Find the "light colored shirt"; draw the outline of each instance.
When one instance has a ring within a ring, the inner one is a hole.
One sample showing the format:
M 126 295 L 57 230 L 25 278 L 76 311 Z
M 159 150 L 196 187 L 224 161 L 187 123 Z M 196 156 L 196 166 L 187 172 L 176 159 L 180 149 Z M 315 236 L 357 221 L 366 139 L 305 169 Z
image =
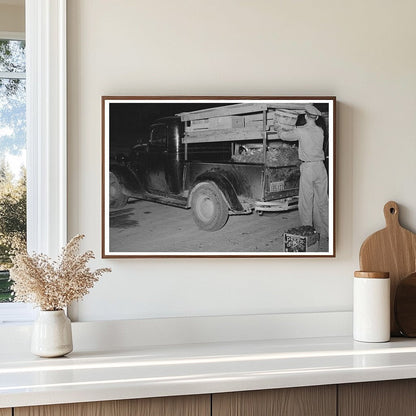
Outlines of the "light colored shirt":
M 299 159 L 305 162 L 323 161 L 325 158 L 323 148 L 324 137 L 323 130 L 319 127 L 315 125 L 310 125 L 306 124 L 306 125 L 298 127 L 291 131 L 283 131 L 280 135 L 281 139 L 287 141 L 299 141 Z

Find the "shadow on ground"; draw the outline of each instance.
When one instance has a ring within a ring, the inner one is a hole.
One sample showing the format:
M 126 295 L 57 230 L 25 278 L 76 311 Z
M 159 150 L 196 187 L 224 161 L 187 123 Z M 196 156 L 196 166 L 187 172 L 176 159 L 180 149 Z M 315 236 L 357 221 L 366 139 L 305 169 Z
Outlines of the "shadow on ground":
M 124 208 L 126 209 L 121 209 L 110 212 L 110 228 L 126 229 L 135 226 L 139 225 L 139 221 L 131 219 L 131 216 L 134 215 L 134 208 Z

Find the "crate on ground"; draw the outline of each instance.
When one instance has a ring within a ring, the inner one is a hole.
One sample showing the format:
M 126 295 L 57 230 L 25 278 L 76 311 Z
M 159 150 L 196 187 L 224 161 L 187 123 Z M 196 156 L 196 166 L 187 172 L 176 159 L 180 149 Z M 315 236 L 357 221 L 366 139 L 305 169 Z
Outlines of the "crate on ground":
M 314 252 L 319 251 L 319 244 L 320 236 L 318 232 L 311 226 L 301 226 L 301 227 L 289 229 L 284 234 L 283 243 L 284 241 L 284 252 Z

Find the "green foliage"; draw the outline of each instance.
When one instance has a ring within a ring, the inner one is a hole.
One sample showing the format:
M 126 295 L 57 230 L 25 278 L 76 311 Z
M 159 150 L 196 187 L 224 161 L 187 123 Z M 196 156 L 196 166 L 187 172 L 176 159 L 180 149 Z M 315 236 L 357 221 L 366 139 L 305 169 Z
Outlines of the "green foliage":
M 16 247 L 21 246 L 26 240 L 26 173 L 24 169 L 19 180 L 15 182 L 6 162 L 2 161 L 0 164 L 0 269 L 6 269 L 11 267 L 11 262 L 10 257 Z
M 12 282 L 10 281 L 9 272 L 4 270 L 0 272 L 0 303 L 3 303 L 12 301 L 14 297 L 11 287 Z
M 2 39 L 0 42 L 0 72 L 25 72 L 25 41 L 15 40 L 6 40 Z

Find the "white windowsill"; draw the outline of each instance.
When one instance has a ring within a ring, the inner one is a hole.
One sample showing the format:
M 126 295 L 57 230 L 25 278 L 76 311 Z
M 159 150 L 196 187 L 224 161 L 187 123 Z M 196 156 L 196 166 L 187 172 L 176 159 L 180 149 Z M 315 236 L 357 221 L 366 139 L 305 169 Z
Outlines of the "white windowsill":
M 31 304 L 17 303 L 0 303 L 0 325 L 8 325 L 28 323 L 32 322 L 36 316 L 36 312 L 33 308 Z

